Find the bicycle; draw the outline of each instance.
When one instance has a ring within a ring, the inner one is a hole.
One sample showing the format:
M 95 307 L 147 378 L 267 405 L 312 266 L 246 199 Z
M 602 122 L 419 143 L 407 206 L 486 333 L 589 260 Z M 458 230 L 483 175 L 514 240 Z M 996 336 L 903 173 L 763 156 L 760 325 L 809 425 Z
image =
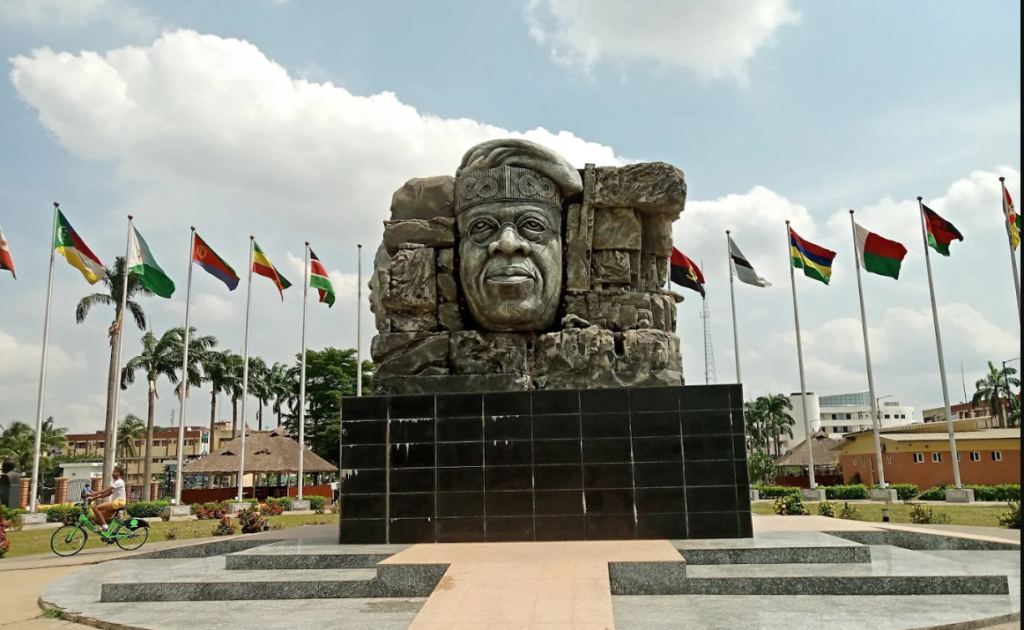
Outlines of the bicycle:
M 76 555 L 84 548 L 88 540 L 88 532 L 96 533 L 105 544 L 115 544 L 123 550 L 132 551 L 140 549 L 148 540 L 150 524 L 144 519 L 131 517 L 127 521 L 123 520 L 125 508 L 120 508 L 115 512 L 108 525 L 109 529 L 105 532 L 99 529 L 88 517 L 89 505 L 83 490 L 83 501 L 75 505 L 81 510 L 77 522 L 69 522 L 54 532 L 51 538 L 51 549 L 57 556 L 68 557 Z

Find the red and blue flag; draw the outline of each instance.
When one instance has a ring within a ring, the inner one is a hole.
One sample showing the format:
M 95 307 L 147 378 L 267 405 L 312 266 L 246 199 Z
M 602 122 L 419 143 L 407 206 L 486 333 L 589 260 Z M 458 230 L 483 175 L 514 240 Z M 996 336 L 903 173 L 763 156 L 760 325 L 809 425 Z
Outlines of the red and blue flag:
M 196 234 L 194 240 L 192 260 L 206 271 L 226 284 L 230 291 L 234 291 L 239 284 L 240 280 L 234 269 L 220 257 Z

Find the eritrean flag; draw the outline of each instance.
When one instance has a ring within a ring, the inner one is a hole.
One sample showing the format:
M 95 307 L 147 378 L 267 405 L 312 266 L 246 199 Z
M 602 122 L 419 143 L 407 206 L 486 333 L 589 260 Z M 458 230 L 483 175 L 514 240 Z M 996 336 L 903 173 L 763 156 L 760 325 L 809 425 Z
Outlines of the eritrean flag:
M 836 253 L 802 239 L 794 230 L 790 229 L 792 263 L 795 268 L 802 269 L 807 277 L 829 284 L 831 279 L 833 263 Z
M 856 245 L 858 257 L 861 265 L 867 272 L 895 279 L 899 279 L 902 263 L 908 252 L 907 248 L 898 242 L 886 239 L 855 223 L 856 233 Z
M 3 232 L 2 227 L 0 227 L 0 271 L 10 271 L 15 280 L 17 279 L 13 259 Z
M 1016 213 L 1014 204 L 1011 196 L 1004 184 L 1003 188 L 1004 196 L 1004 212 L 1007 217 L 1008 225 L 1010 231 L 1014 250 L 1018 248 L 1020 244 L 1020 234 L 1022 225 L 1021 216 Z
M 69 264 L 79 270 L 90 284 L 97 284 L 106 274 L 106 270 L 103 264 L 82 240 L 60 210 L 57 210 L 57 229 L 55 239 L 54 248 L 66 259 Z
M 677 249 L 673 248 L 671 260 L 670 277 L 672 282 L 678 285 L 692 290 L 701 294 L 702 297 L 706 297 L 706 292 L 704 287 L 705 279 L 699 267 L 690 259 Z
M 951 223 L 926 206 L 922 205 L 924 211 L 928 235 L 928 244 L 939 253 L 944 256 L 950 256 L 950 245 L 954 240 L 963 241 L 964 237 L 960 231 Z
M 194 240 L 192 258 L 193 262 L 228 286 L 229 291 L 234 291 L 239 285 L 239 278 L 231 266 L 218 255 L 196 234 Z
M 310 249 L 311 268 L 310 287 L 318 289 L 320 303 L 326 303 L 330 309 L 335 303 L 337 297 L 328 273 L 326 269 L 314 252 Z
M 272 280 L 278 289 L 283 302 L 283 291 L 291 287 L 291 283 L 279 273 L 269 259 L 257 244 L 253 241 L 254 254 L 253 267 L 252 271 L 257 274 Z

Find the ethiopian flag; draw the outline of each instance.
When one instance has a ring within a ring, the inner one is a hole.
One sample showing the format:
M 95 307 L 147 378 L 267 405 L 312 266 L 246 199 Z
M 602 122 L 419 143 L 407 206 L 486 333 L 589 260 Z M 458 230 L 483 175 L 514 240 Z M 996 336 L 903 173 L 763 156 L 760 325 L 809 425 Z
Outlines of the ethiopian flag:
M 868 272 L 898 280 L 900 274 L 902 263 L 908 252 L 907 248 L 900 243 L 886 239 L 869 231 L 856 223 L 856 243 L 858 258 L 861 265 Z
M 231 266 L 218 255 L 196 234 L 194 240 L 192 259 L 194 263 L 227 285 L 230 291 L 234 291 L 239 283 L 239 278 Z
M 804 240 L 794 231 L 790 228 L 792 264 L 795 268 L 802 269 L 807 277 L 829 284 L 831 278 L 833 261 L 837 254 L 824 248 Z
M 291 283 L 280 274 L 258 245 L 253 240 L 254 255 L 252 272 L 270 279 L 274 282 L 278 289 L 283 302 L 283 291 L 291 287 Z
M 103 264 L 82 240 L 60 210 L 58 210 L 56 232 L 54 247 L 65 258 L 69 264 L 79 270 L 90 284 L 97 284 L 106 274 L 106 270 Z
M 310 283 L 310 287 L 318 289 L 319 295 L 319 301 L 328 305 L 329 308 L 335 304 L 336 296 L 333 286 L 326 269 L 314 252 L 310 249 L 311 268 Z
M 1009 230 L 1011 235 L 1014 251 L 1020 246 L 1021 216 L 1016 213 L 1014 204 L 1011 196 L 1004 184 L 1003 188 L 1004 196 L 1004 212 L 1007 217 Z
M 158 296 L 169 299 L 173 295 L 175 288 L 174 282 L 166 275 L 155 259 L 148 245 L 139 232 L 133 226 L 132 230 L 127 270 L 137 276 L 141 285 Z
M 944 256 L 950 256 L 950 245 L 954 240 L 963 241 L 964 237 L 960 231 L 951 223 L 926 206 L 922 205 L 924 211 L 928 235 L 928 244 L 939 253 Z

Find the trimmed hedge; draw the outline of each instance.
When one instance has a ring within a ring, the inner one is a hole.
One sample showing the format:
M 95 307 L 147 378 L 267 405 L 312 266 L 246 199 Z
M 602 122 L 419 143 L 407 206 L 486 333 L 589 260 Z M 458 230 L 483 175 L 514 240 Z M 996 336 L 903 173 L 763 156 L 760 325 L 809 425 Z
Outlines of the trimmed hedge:
M 889 489 L 898 491 L 897 492 L 899 500 L 904 501 L 911 501 L 919 497 L 921 494 L 919 487 L 913 484 L 890 484 Z M 880 489 L 881 485 L 876 485 L 875 488 Z
M 758 491 L 761 499 L 769 500 L 781 498 L 787 496 L 801 496 L 801 492 L 800 488 L 769 485 L 753 485 L 751 489 Z
M 1003 502 L 1008 503 L 1021 500 L 1021 485 L 1005 484 L 1007 485 L 991 486 L 965 485 L 965 488 L 974 490 L 976 500 L 984 502 Z M 954 486 L 934 487 L 920 494 L 919 501 L 945 501 L 945 492 Z
M 848 486 L 842 486 L 824 487 L 828 501 L 839 501 L 866 500 L 870 499 L 870 491 L 866 485 L 852 485 Z
M 311 496 L 307 498 L 310 502 L 311 509 L 315 512 L 319 514 L 325 513 L 326 505 L 326 498 L 319 496 Z
M 67 504 L 69 505 L 58 505 L 47 508 L 43 511 L 47 516 L 47 522 L 52 523 L 62 523 L 77 520 L 81 514 L 80 508 L 76 505 Z
M 4 520 L 9 522 L 13 522 L 14 518 L 17 516 L 28 513 L 28 510 L 18 509 L 10 509 L 4 506 L 0 506 L 0 509 L 2 509 L 2 515 Z
M 164 508 L 172 505 L 168 499 L 163 501 L 139 502 L 128 504 L 126 512 L 128 516 L 136 518 L 158 518 Z

